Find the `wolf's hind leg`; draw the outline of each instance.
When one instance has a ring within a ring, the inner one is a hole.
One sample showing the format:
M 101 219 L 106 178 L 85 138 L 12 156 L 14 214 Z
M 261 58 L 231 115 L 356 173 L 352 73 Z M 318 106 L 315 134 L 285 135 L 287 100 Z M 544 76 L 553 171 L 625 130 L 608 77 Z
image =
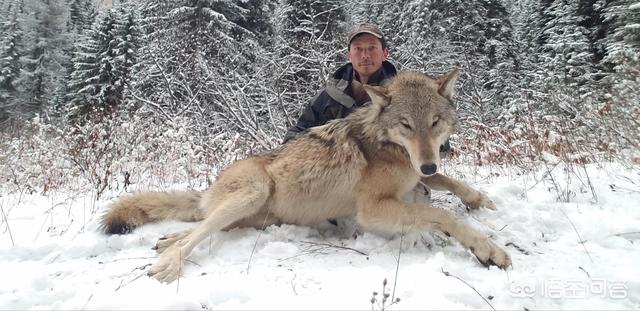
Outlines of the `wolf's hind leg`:
M 449 211 L 441 209 L 403 202 L 394 198 L 375 199 L 369 198 L 361 202 L 358 209 L 358 220 L 364 227 L 392 232 L 417 232 L 432 229 L 438 230 L 457 239 L 461 244 L 471 250 L 474 254 L 483 264 L 488 265 L 492 264 L 504 269 L 511 265 L 510 255 L 486 236 L 460 221 Z
M 203 197 L 201 208 L 206 208 L 208 214 L 202 222 L 190 232 L 167 247 L 161 255 L 157 263 L 152 266 L 148 274 L 160 281 L 169 283 L 177 279 L 181 272 L 184 260 L 199 243 L 213 233 L 221 230 L 239 220 L 257 214 L 264 208 L 273 187 L 273 183 L 259 159 L 253 158 L 237 162 L 223 173 Z
M 437 190 L 444 190 L 452 192 L 454 195 L 458 196 L 467 207 L 471 209 L 476 209 L 483 207 L 493 210 L 496 210 L 495 203 L 483 193 L 474 189 L 462 181 L 437 173 L 431 176 L 422 178 L 421 181 L 427 185 L 430 188 Z

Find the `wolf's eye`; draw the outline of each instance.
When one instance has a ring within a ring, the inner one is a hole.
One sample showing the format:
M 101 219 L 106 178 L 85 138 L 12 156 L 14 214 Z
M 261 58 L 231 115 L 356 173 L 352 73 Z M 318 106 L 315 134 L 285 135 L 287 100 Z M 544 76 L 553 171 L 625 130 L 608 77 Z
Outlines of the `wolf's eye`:
M 434 120 L 432 126 L 433 127 L 437 126 L 439 122 L 440 118 L 441 117 L 436 116 L 435 118 L 434 116 Z
M 404 120 L 403 120 L 399 122 L 401 123 L 400 124 L 405 128 L 409 130 L 412 130 L 412 128 L 408 121 Z

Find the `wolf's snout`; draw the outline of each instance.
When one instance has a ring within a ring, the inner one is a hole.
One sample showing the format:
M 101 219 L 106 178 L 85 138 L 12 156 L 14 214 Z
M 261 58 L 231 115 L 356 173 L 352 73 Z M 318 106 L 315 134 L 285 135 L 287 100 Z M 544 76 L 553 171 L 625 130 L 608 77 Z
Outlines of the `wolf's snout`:
M 422 164 L 420 168 L 421 172 L 425 175 L 432 175 L 436 173 L 437 169 L 437 165 L 435 164 Z

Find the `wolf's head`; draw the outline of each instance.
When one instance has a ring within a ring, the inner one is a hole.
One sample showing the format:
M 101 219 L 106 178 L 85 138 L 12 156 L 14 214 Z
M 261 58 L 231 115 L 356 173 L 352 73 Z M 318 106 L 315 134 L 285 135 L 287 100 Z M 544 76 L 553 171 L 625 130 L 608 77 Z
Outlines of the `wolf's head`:
M 431 78 L 423 74 L 412 72 L 400 72 L 387 87 L 378 87 L 364 86 L 377 112 L 377 122 L 384 132 L 383 136 L 387 140 L 403 147 L 409 155 L 412 165 L 420 176 L 429 176 L 436 173 L 440 164 L 439 148 L 449 137 L 454 131 L 457 125 L 457 117 L 452 101 L 454 94 L 454 85 L 460 73 L 458 69 L 454 69 L 438 79 Z

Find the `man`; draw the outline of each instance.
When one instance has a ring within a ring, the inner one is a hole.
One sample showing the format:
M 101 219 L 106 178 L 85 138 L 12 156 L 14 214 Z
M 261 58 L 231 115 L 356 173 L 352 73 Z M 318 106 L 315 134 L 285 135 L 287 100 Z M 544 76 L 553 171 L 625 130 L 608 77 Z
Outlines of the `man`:
M 397 73 L 395 66 L 387 60 L 389 53 L 383 33 L 377 26 L 369 23 L 363 23 L 351 30 L 347 36 L 348 57 L 350 62 L 340 67 L 330 78 L 324 90 L 314 97 L 305 109 L 295 125 L 288 130 L 283 139 L 283 144 L 292 139 L 300 133 L 311 127 L 322 125 L 333 119 L 345 117 L 355 109 L 370 100 L 362 88 L 353 88 L 353 82 L 375 86 L 384 84 Z M 405 200 L 414 202 L 425 201 L 430 201 L 430 191 L 425 187 L 419 184 L 414 190 L 405 196 Z M 440 149 L 440 154 L 442 158 L 446 157 L 451 151 L 448 140 Z M 329 220 L 335 225 L 335 220 Z
M 368 95 L 361 90 L 354 89 L 353 85 L 354 81 L 373 86 L 382 85 L 397 73 L 395 66 L 387 60 L 389 53 L 383 33 L 377 26 L 369 23 L 363 23 L 351 30 L 347 36 L 348 57 L 350 62 L 342 66 L 331 76 L 324 90 L 314 97 L 305 109 L 295 125 L 288 130 L 284 137 L 283 142 L 285 143 L 293 138 L 301 132 L 311 127 L 322 125 L 333 119 L 345 117 L 356 108 L 369 101 Z M 446 157 L 451 150 L 448 141 L 440 148 L 441 156 Z
M 364 103 L 356 99 L 360 96 L 355 96 L 352 84 L 354 80 L 363 84 L 374 85 L 380 85 L 395 75 L 397 71 L 394 65 L 387 60 L 388 52 L 383 34 L 377 26 L 366 23 L 358 26 L 349 32 L 347 38 L 349 63 L 342 66 L 330 77 L 325 89 L 312 99 L 310 104 L 306 107 L 295 126 L 291 127 L 285 135 L 284 142 L 288 141 L 308 128 L 324 124 L 333 119 L 342 118 Z

